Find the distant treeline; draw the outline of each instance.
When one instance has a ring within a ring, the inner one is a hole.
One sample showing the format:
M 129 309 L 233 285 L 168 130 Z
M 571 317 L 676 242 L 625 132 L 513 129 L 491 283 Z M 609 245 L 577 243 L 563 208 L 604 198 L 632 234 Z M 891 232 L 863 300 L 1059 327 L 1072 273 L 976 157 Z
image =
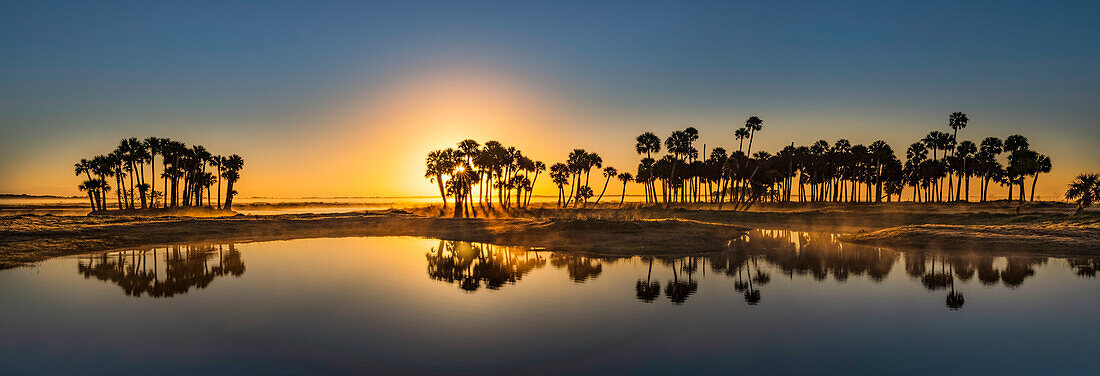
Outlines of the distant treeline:
M 235 154 L 225 157 L 211 154 L 202 145 L 187 147 L 184 143 L 164 138 L 149 137 L 143 140 L 135 138 L 123 139 L 112 153 L 81 160 L 74 165 L 75 174 L 87 179 L 77 187 L 87 194 L 93 210 L 107 210 L 107 194 L 114 190 L 119 210 L 140 208 L 177 207 L 215 207 L 231 211 L 233 197 L 237 193 L 233 188 L 243 166 L 243 159 Z M 157 165 L 156 160 L 159 155 L 162 168 L 159 177 L 162 181 L 161 190 L 157 190 Z M 212 203 L 210 190 L 216 183 L 217 205 Z M 222 181 L 226 183 L 224 206 L 222 202 Z M 115 181 L 113 190 L 109 180 Z M 206 200 L 203 204 L 204 192 Z M 149 171 L 146 175 L 146 165 Z
M 743 126 L 732 133 L 739 146 L 733 153 L 722 147 L 699 151 L 695 145 L 700 133 L 692 127 L 676 131 L 663 140 L 649 131 L 636 137 L 635 151 L 642 156 L 634 174 L 603 166 L 603 160 L 598 154 L 575 148 L 563 162 L 550 166 L 550 178 L 559 190 L 558 206 L 583 205 L 596 195 L 598 204 L 613 177 L 623 182 L 621 197 L 625 194 L 625 185 L 632 181 L 643 185 L 647 204 L 700 203 L 730 204 L 736 210 L 743 210 L 758 202 L 876 202 L 902 200 L 909 186 L 911 201 L 921 202 L 969 201 L 974 178 L 981 202 L 989 199 L 989 186 L 994 183 L 1008 188 L 1008 199 L 1025 200 L 1026 180 L 1030 178 L 1031 200 L 1038 177 L 1052 169 L 1051 158 L 1030 149 L 1027 137 L 1015 134 L 1005 138 L 987 137 L 978 143 L 969 140 L 957 141 L 959 131 L 968 125 L 967 114 L 955 112 L 948 115 L 947 128 L 951 133 L 936 130 L 906 148 L 904 163 L 886 141 L 879 140 L 865 146 L 840 139 L 832 143 L 822 140 L 806 146 L 788 145 L 774 154 L 764 151 L 753 152 L 754 134 L 763 130 L 765 121 L 755 116 L 749 117 Z M 535 181 L 547 165 L 526 157 L 516 147 L 507 147 L 494 140 L 481 145 L 473 140 L 463 140 L 457 147 L 431 151 L 426 160 L 426 177 L 437 184 L 446 208 L 448 196 L 456 202 L 455 216 L 460 216 L 473 209 L 473 187 L 477 186 L 478 204 L 492 208 L 494 194 L 503 207 L 522 207 L 528 204 Z M 591 169 L 601 169 L 605 180 L 598 197 L 589 185 Z

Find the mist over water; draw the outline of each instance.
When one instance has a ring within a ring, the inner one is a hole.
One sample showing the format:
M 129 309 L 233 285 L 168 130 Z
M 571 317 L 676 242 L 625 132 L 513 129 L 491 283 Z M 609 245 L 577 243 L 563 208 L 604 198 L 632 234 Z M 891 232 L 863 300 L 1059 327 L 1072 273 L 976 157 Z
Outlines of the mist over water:
M 106 373 L 119 369 L 175 374 L 278 373 L 598 373 L 659 374 L 729 370 L 793 374 L 909 373 L 1025 373 L 1100 370 L 1089 347 L 1100 331 L 1093 323 L 1100 313 L 1099 259 L 897 251 L 842 243 L 832 234 L 755 230 L 731 242 L 728 251 L 683 256 L 617 257 L 554 252 L 523 247 L 402 237 L 315 239 L 235 244 L 179 244 L 49 260 L 33 267 L 0 271 L 0 323 L 0 359 L 14 373 Z

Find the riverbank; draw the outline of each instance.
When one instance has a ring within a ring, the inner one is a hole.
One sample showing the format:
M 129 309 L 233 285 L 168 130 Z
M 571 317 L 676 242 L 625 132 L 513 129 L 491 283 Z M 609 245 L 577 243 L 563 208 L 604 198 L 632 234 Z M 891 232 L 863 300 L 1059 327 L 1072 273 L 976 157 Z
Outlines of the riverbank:
M 1021 205 L 1013 202 L 917 204 L 909 203 L 857 204 L 761 205 L 748 212 L 721 211 L 706 205 L 666 208 L 607 204 L 581 209 L 557 209 L 550 205 L 531 209 L 479 211 L 477 218 L 449 218 L 450 210 L 428 205 L 400 210 L 372 211 L 348 213 L 214 216 L 150 215 L 146 212 L 129 215 L 62 216 L 44 215 L 0 216 L 0 268 L 14 267 L 52 257 L 129 247 L 196 242 L 241 242 L 326 237 L 373 236 L 415 236 L 604 254 L 678 254 L 722 250 L 727 242 L 751 228 L 842 233 L 846 241 L 904 249 L 916 248 L 1063 255 L 1100 255 L 1100 215 L 1094 210 L 1076 214 L 1071 204 L 1046 202 Z

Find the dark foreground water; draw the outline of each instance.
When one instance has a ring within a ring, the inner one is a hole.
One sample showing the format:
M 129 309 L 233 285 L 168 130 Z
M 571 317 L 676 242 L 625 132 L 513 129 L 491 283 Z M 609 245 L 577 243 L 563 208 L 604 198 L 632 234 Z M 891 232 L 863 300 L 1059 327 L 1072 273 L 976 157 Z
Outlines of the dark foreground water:
M 733 242 L 728 252 L 682 257 L 601 258 L 481 244 L 410 238 L 315 239 L 243 244 L 189 244 L 50 260 L 32 268 L 0 271 L 0 374 L 479 374 L 652 374 L 729 373 L 842 374 L 1100 374 L 1100 282 L 1096 278 L 1099 260 L 1018 256 L 994 257 L 894 251 L 842 244 L 825 234 L 755 231 Z

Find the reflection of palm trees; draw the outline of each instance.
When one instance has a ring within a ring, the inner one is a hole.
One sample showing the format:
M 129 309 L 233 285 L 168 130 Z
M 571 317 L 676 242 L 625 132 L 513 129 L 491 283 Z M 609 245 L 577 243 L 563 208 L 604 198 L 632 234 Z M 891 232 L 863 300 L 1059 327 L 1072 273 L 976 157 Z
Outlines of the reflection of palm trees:
M 575 255 L 564 253 L 553 253 L 550 258 L 551 264 L 556 268 L 565 268 L 570 279 L 577 283 L 582 283 L 590 279 L 595 279 L 601 274 L 603 269 L 602 264 L 598 260 L 588 257 Z
M 638 299 L 648 303 L 655 301 L 660 295 L 660 283 L 656 282 L 651 282 L 651 278 L 653 262 L 653 257 L 647 257 L 648 261 L 648 266 L 647 277 L 645 281 L 639 279 L 636 283 L 636 296 Z
M 666 295 L 672 303 L 678 305 L 684 303 L 688 297 L 696 292 L 698 288 L 698 283 L 692 279 L 691 273 L 688 273 L 688 280 L 684 281 L 680 281 L 676 265 L 676 259 L 672 259 L 672 267 L 674 279 L 667 282 L 665 290 Z M 684 262 L 685 259 L 679 259 L 681 262 L 681 268 L 683 268 Z
M 931 273 L 921 276 L 921 282 L 924 287 L 929 290 L 933 290 L 946 289 L 949 284 L 952 283 L 952 275 L 946 271 L 944 260 L 940 257 L 940 272 L 937 274 L 936 267 L 936 257 L 931 257 Z M 925 262 L 922 258 L 921 263 Z
M 545 266 L 546 262 L 537 252 L 521 247 L 508 247 L 477 243 L 441 240 L 439 245 L 426 254 L 428 274 L 431 279 L 457 284 L 461 290 L 476 291 L 483 285 L 492 290 L 498 289 L 506 284 L 514 284 L 529 272 Z
M 762 255 L 764 260 L 778 266 L 786 274 L 810 275 L 817 280 L 824 280 L 831 275 L 836 281 L 843 281 L 853 275 L 860 276 L 865 275 L 875 282 L 884 280 L 899 257 L 898 252 L 872 247 L 841 243 L 836 235 L 820 233 L 805 233 L 771 230 L 754 230 L 749 232 L 742 238 L 732 241 L 730 247 L 735 251 Z
M 1075 270 L 1078 276 L 1091 278 L 1095 278 L 1100 270 L 1100 259 L 1094 258 L 1072 258 L 1067 260 L 1071 268 Z
M 991 256 L 982 256 L 977 258 L 976 262 L 978 279 L 984 285 L 993 285 L 1000 281 L 1001 276 L 1000 271 L 995 269 L 993 265 L 994 258 Z
M 1022 256 L 1009 256 L 1005 267 L 1001 274 L 1002 281 L 1006 286 L 1013 287 L 1017 287 L 1021 285 L 1027 277 L 1034 275 L 1034 271 L 1032 267 L 1046 262 L 1045 258 Z
M 955 290 L 954 279 L 950 279 L 950 291 L 946 298 L 946 305 L 949 309 L 954 310 L 958 310 L 964 305 L 965 301 L 964 297 L 962 293 Z M 952 270 L 947 273 L 950 274 L 954 271 L 954 267 L 952 266 Z
M 208 287 L 213 280 L 221 276 L 230 276 L 239 277 L 246 271 L 240 252 L 236 250 L 235 245 L 230 244 L 225 251 L 222 246 L 206 245 L 170 246 L 161 250 L 156 248 L 105 253 L 78 260 L 78 271 L 86 278 L 93 278 L 118 284 L 129 296 L 169 297 L 188 292 L 192 287 L 200 289 Z

